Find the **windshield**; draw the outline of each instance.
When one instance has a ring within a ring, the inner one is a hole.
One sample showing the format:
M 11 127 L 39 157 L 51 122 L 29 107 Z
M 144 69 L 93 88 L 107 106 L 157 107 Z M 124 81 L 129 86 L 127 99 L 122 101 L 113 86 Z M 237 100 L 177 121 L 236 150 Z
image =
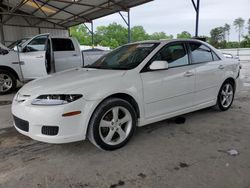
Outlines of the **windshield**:
M 94 63 L 91 65 L 84 66 L 87 68 L 111 69 L 126 70 L 132 69 L 136 67 L 154 50 L 159 43 L 143 43 L 139 44 L 132 44 L 123 46 L 103 56 Z

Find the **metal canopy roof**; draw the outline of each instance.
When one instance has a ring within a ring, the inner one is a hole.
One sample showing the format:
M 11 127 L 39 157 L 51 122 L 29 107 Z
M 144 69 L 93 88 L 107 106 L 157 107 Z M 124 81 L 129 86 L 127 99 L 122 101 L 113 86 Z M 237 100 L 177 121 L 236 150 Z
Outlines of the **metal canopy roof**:
M 0 18 L 2 14 L 2 24 L 10 24 L 9 21 L 13 25 L 19 26 L 19 21 L 14 21 L 21 17 L 27 21 L 30 26 L 39 26 L 43 22 L 49 23 L 57 26 L 57 28 L 68 28 L 72 26 L 77 25 L 81 23 L 91 22 L 96 19 L 102 17 L 121 11 L 127 11 L 131 8 L 154 0 L 0 0 Z M 32 19 L 37 21 L 29 23 Z

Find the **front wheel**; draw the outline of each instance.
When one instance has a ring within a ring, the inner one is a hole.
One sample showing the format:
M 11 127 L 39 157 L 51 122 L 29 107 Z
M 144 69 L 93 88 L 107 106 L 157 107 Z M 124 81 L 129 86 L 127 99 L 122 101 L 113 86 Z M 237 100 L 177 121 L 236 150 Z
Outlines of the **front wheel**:
M 17 82 L 14 76 L 9 72 L 4 70 L 0 70 L 0 95 L 6 94 L 11 92 L 12 91 L 16 88 Z
M 88 131 L 88 139 L 95 145 L 100 148 L 104 150 L 114 150 L 122 147 L 129 141 L 132 136 L 136 126 L 137 120 L 136 113 L 134 109 L 130 103 L 124 100 L 116 98 L 110 98 L 101 103 L 92 116 L 89 124 Z
M 233 83 L 229 81 L 225 81 L 222 86 L 219 92 L 217 99 L 217 106 L 218 106 L 220 110 L 225 111 L 229 109 L 232 104 L 234 99 L 234 95 L 235 91 Z

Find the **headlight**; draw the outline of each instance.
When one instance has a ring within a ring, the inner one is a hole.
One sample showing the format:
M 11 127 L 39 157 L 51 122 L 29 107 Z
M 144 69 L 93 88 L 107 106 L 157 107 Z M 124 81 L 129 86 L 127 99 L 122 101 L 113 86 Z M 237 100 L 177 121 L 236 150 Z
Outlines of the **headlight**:
M 51 94 L 49 95 L 41 95 L 32 101 L 32 105 L 61 105 L 70 103 L 77 100 L 81 98 L 83 96 L 80 94 L 71 94 L 67 95 L 63 94 Z

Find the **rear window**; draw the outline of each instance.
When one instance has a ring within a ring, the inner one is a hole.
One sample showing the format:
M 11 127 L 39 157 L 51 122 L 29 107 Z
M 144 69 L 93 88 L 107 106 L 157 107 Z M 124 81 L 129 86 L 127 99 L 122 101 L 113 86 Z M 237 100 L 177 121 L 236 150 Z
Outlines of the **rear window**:
M 209 48 L 202 44 L 198 43 L 190 43 L 192 59 L 192 63 L 195 64 L 200 63 L 209 62 L 213 61 L 212 51 Z
M 53 50 L 54 51 L 73 51 L 75 50 L 74 46 L 72 42 L 73 41 L 69 39 L 57 38 L 52 38 Z

